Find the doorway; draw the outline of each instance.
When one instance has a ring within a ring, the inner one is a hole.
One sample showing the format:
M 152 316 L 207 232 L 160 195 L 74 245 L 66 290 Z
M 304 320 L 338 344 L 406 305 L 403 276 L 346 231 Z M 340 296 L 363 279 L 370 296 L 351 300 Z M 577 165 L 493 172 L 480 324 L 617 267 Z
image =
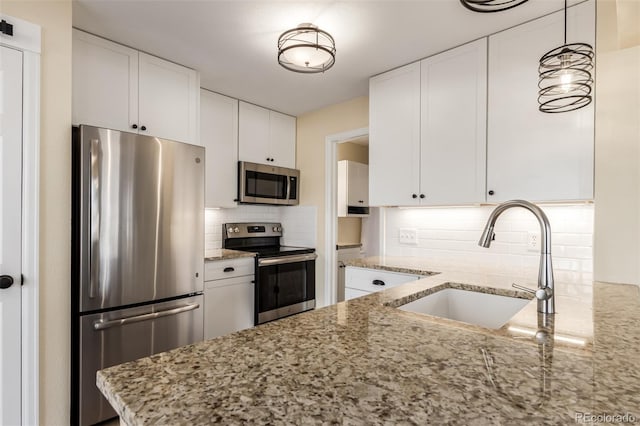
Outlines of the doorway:
M 345 191 L 344 186 L 339 188 L 340 181 L 339 176 L 348 174 L 345 167 L 356 166 L 358 170 L 363 166 L 368 167 L 368 127 L 326 136 L 325 169 L 326 180 L 325 185 L 325 245 L 326 260 L 325 267 L 325 304 L 331 304 L 344 300 L 344 287 L 340 285 L 340 276 L 344 269 L 340 267 L 340 262 L 349 257 L 371 256 L 380 254 L 380 232 L 379 214 L 376 208 L 358 209 L 359 206 L 369 205 L 360 197 L 350 204 L 355 204 L 348 211 L 344 204 L 349 198 Z M 368 189 L 368 179 L 364 186 Z M 343 164 L 349 160 L 352 164 Z

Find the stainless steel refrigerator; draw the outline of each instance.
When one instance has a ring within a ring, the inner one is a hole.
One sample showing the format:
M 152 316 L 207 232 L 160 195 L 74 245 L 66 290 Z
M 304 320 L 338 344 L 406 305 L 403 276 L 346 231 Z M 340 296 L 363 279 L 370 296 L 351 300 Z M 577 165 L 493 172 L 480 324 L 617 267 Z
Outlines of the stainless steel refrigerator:
M 204 185 L 204 148 L 152 137 L 82 125 L 73 129 L 72 212 L 72 340 L 71 423 L 84 425 L 93 424 L 116 415 L 95 385 L 96 371 L 111 366 L 195 342 L 203 339 Z

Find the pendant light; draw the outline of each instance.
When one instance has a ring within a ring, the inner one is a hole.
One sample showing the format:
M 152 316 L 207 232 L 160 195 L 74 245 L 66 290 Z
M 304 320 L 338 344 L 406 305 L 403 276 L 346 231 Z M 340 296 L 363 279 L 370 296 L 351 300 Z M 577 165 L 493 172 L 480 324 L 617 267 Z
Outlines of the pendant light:
M 278 61 L 280 65 L 289 70 L 302 73 L 318 73 L 326 71 L 334 65 L 336 52 L 334 39 L 330 34 L 309 23 L 302 23 L 295 28 L 284 32 L 278 39 Z
M 485 13 L 489 13 L 502 11 L 511 9 L 529 0 L 460 0 L 460 1 L 464 7 L 475 12 Z
M 572 111 L 589 105 L 593 99 L 591 95 L 593 82 L 592 74 L 594 55 L 592 46 L 585 43 L 577 43 L 567 44 L 567 0 L 564 2 L 564 44 L 544 54 L 539 61 L 539 90 L 538 95 L 539 111 L 547 113 L 558 113 Z

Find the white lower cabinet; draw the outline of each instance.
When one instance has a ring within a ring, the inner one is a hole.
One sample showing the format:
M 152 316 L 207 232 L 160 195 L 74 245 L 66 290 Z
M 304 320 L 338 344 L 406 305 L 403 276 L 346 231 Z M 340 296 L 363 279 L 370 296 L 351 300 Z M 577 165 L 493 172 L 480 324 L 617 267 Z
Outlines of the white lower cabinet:
M 245 329 L 254 327 L 254 258 L 248 258 L 235 259 L 205 262 L 204 321 L 204 339 L 210 339 Z
M 423 278 L 423 276 L 413 274 L 409 274 L 356 267 L 348 266 L 345 273 L 345 300 L 347 300 L 362 296 Z

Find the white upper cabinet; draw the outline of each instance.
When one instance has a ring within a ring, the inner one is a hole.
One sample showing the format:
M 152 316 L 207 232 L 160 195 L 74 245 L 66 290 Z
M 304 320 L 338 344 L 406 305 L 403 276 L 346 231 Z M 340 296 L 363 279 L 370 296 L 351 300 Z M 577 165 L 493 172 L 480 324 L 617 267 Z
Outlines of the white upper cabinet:
M 481 39 L 370 79 L 370 205 L 385 206 L 468 204 L 484 202 L 486 151 L 486 39 Z
M 205 90 L 200 90 L 200 142 L 206 149 L 205 174 L 205 207 L 209 208 L 218 207 L 236 207 L 238 170 L 237 166 L 238 156 L 238 100 Z
M 73 92 L 72 119 L 74 125 L 84 124 L 132 132 L 190 143 L 198 144 L 198 128 L 199 88 L 198 75 L 196 71 L 74 29 L 73 34 L 73 74 L 72 78 Z
M 296 138 L 296 118 L 255 105 L 240 101 L 239 106 L 239 160 L 282 167 L 295 168 Z
M 480 203 L 485 202 L 486 144 L 487 58 L 487 40 L 483 38 L 431 57 L 421 61 L 421 153 L 420 194 L 426 197 L 420 201 L 424 205 L 443 205 Z
M 138 115 L 139 125 L 147 128 L 146 132 L 139 132 L 173 140 L 199 144 L 197 131 L 198 125 L 199 84 L 196 71 L 143 53 L 139 53 L 139 111 Z
M 369 214 L 361 209 L 369 206 L 368 169 L 369 165 L 349 160 L 342 160 L 338 162 L 338 181 L 337 196 L 338 200 L 337 204 L 339 217 L 356 216 L 365 216 Z
M 420 63 L 413 63 L 377 76 L 370 79 L 369 94 L 369 198 L 371 206 L 401 206 L 418 204 L 420 169 Z
M 553 114 L 538 111 L 538 67 L 540 56 L 563 43 L 563 12 L 558 12 L 489 37 L 489 66 L 487 202 L 498 202 L 516 198 L 537 201 L 568 200 L 588 200 L 593 198 L 594 126 L 594 104 L 575 111 Z M 587 2 L 569 8 L 567 20 L 567 43 L 580 42 L 595 45 L 595 2 Z
M 73 33 L 72 96 L 72 121 L 74 125 L 85 124 L 123 131 L 131 131 L 131 124 L 137 123 L 138 103 L 138 51 L 74 29 Z

